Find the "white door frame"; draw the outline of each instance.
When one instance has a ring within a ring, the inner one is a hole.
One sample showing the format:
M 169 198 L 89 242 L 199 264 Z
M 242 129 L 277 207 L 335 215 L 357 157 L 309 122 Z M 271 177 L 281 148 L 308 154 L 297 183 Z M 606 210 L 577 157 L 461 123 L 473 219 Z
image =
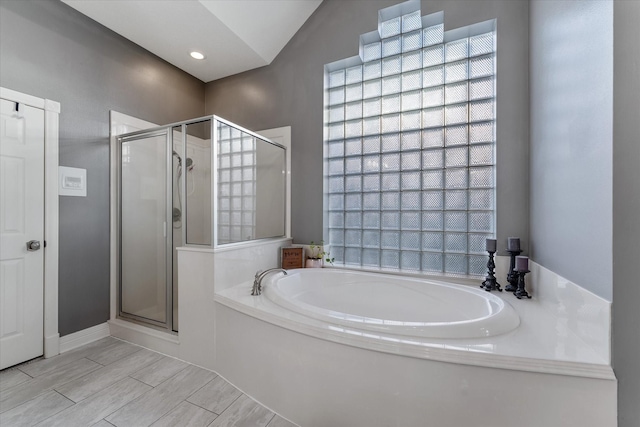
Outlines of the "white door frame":
M 44 110 L 45 128 L 44 153 L 45 176 L 44 225 L 44 237 L 46 244 L 44 252 L 44 357 L 48 358 L 59 354 L 58 307 L 58 266 L 59 222 L 58 179 L 59 153 L 59 125 L 60 103 L 47 99 L 39 98 L 2 87 L 0 87 L 0 98 L 19 103 Z

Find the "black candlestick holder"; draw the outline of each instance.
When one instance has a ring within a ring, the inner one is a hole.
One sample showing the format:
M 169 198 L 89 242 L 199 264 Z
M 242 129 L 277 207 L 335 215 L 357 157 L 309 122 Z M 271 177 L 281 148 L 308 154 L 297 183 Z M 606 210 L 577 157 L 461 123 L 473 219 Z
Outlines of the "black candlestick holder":
M 531 270 L 517 270 L 513 273 L 517 273 L 518 279 L 517 288 L 514 294 L 518 299 L 526 298 L 531 299 L 531 297 L 525 288 L 525 275 Z
M 488 271 L 486 276 L 480 287 L 485 289 L 486 291 L 490 291 L 497 290 L 501 292 L 503 291 L 495 276 L 495 268 L 494 255 L 495 251 L 488 251 L 489 255 L 489 259 L 487 263 L 487 267 Z
M 520 250 L 507 250 L 510 254 L 510 264 L 509 271 L 507 276 L 507 280 L 509 284 L 505 287 L 505 291 L 512 292 L 517 292 L 518 280 L 519 276 L 517 271 L 515 269 L 515 264 L 516 256 L 520 255 L 523 252 Z

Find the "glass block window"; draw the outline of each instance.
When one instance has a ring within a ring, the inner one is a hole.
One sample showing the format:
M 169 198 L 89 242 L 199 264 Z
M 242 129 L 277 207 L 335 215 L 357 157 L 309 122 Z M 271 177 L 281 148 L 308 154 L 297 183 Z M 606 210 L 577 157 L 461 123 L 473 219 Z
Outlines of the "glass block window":
M 429 272 L 465 275 L 483 275 L 486 269 L 485 239 L 495 237 L 495 100 L 496 74 L 495 23 L 491 21 L 445 32 L 442 12 L 420 18 L 420 10 L 405 10 L 420 3 L 409 2 L 381 10 L 378 31 L 361 35 L 360 55 L 327 65 L 325 75 L 325 237 L 338 265 L 416 272 Z
M 218 207 L 217 211 L 218 221 L 218 244 L 238 242 L 255 238 L 256 217 L 255 213 L 256 197 L 256 142 L 253 136 L 222 122 L 218 122 L 217 136 L 218 152 Z

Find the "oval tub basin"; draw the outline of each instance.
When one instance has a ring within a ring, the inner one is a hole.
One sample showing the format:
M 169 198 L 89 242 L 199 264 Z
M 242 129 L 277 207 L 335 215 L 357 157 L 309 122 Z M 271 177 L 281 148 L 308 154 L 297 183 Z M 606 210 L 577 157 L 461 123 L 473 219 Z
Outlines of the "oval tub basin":
M 264 292 L 265 296 L 280 306 L 300 314 L 336 325 L 379 333 L 431 338 L 482 338 L 506 333 L 519 327 L 519 317 L 513 308 L 499 297 L 481 289 L 470 286 L 437 281 L 382 274 L 330 269 L 301 269 L 289 271 L 288 275 L 274 275 L 265 281 Z

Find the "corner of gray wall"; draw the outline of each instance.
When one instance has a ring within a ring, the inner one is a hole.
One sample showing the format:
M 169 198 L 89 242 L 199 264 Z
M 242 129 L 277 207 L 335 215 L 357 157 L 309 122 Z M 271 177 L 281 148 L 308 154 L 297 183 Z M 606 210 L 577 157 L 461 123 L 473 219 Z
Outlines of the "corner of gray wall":
M 640 230 L 640 46 L 640 26 L 640 1 L 614 1 L 614 51 L 613 176 L 613 303 L 612 307 L 613 365 L 618 381 L 618 403 L 619 427 L 640 427 L 640 326 L 640 281 L 638 277 Z
M 608 300 L 612 298 L 612 215 L 613 77 L 613 2 L 574 2 L 531 0 L 530 5 L 530 108 L 531 122 L 530 151 L 530 225 L 532 258 L 549 269 Z

